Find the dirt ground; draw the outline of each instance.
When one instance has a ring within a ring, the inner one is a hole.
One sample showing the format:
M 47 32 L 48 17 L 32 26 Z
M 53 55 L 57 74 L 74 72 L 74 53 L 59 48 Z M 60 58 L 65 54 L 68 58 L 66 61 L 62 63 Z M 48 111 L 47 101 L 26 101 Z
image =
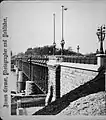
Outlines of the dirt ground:
M 106 93 L 104 92 L 99 92 L 97 93 L 88 95 L 88 96 L 80 98 L 77 100 L 73 102 L 71 102 L 69 106 L 62 111 L 57 115 L 106 115 Z

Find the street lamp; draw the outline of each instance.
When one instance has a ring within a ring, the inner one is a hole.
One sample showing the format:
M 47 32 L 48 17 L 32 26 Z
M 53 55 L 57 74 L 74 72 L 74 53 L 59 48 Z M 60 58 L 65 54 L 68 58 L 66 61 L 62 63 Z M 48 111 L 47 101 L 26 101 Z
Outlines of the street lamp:
M 31 67 L 32 69 L 31 63 L 32 65 L 31 59 L 32 61 L 32 57 L 31 55 L 29 59 L 30 63 L 30 82 L 31 80 L 31 76 L 32 72 Z
M 96 33 L 100 42 L 100 54 L 104 54 L 103 47 L 103 42 L 105 38 L 105 33 L 106 35 L 105 30 L 106 29 L 105 25 L 100 26 L 102 27 L 98 27 L 97 32 L 98 33 Z
M 55 55 L 55 49 L 56 45 L 55 40 L 55 14 L 53 14 L 54 27 L 54 35 L 53 48 L 53 55 Z
M 77 48 L 77 52 L 79 55 L 79 50 L 80 48 L 78 44 Z
M 66 10 L 68 9 L 63 7 L 65 6 L 61 6 L 62 8 L 62 38 L 61 43 L 60 43 L 62 48 L 61 55 L 63 55 L 64 45 L 65 43 L 63 33 L 64 35 L 63 31 L 64 29 L 63 20 L 64 14 L 64 10 Z
M 56 44 L 57 43 L 53 42 L 53 55 L 55 55 Z
M 23 65 L 22 56 L 21 59 L 21 70 L 23 70 Z
M 31 82 L 32 77 L 31 79 L 32 75 L 31 77 L 32 71 L 32 60 L 31 62 L 32 58 L 32 52 L 29 56 L 28 60 L 29 64 L 29 70 L 30 78 L 29 78 Z

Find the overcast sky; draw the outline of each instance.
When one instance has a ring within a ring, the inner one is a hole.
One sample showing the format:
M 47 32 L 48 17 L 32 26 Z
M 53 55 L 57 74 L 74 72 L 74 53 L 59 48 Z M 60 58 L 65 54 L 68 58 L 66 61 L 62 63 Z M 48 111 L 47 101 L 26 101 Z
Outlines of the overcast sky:
M 24 52 L 30 47 L 42 46 L 47 45 L 52 45 L 53 41 L 53 13 L 57 14 L 56 15 L 56 43 L 58 48 L 60 48 L 61 34 L 61 5 L 64 5 L 68 10 L 64 12 L 64 32 L 65 48 L 68 48 L 70 45 L 75 52 L 78 44 L 80 47 L 80 52 L 85 53 L 95 52 L 98 47 L 99 50 L 99 44 L 98 39 L 96 35 L 96 31 L 98 27 L 99 26 L 105 24 L 106 26 L 106 2 L 100 2 L 101 0 L 100 1 L 88 2 L 82 2 L 84 1 L 76 2 L 46 2 L 6 2 L 2 3 L 1 8 L 1 18 L 8 17 L 8 31 L 11 42 L 11 46 L 10 46 L 13 52 L 13 53 Z M 104 48 L 106 48 L 106 40 L 105 38 L 104 44 Z

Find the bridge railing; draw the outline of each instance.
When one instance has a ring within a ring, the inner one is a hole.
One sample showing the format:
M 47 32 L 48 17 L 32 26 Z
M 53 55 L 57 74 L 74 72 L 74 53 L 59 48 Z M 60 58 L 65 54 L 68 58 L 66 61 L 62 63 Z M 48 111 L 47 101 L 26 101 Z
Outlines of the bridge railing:
M 42 56 L 38 55 L 40 56 L 34 56 L 31 58 L 32 64 L 35 63 L 39 63 L 46 64 L 48 60 L 49 61 L 51 59 L 56 59 L 57 61 L 62 60 L 62 62 L 79 63 L 82 64 L 95 64 L 96 66 L 97 62 L 97 57 L 95 56 L 87 57 L 89 56 L 68 56 L 62 55 L 64 56 L 59 55 L 51 56 Z M 21 68 L 22 61 L 25 62 L 29 62 L 29 58 L 28 57 L 24 57 L 22 58 L 18 58 L 20 64 L 19 64 Z
M 87 64 L 95 64 L 96 66 L 97 62 L 97 57 L 95 56 L 88 57 L 86 56 L 56 56 L 56 58 L 58 61 L 62 59 L 62 62 L 67 62 L 74 63 Z
M 17 67 L 18 65 L 19 70 L 22 70 L 24 74 L 28 77 L 29 81 L 30 79 L 33 80 L 34 80 L 35 84 L 45 93 L 47 92 L 48 86 L 47 88 L 48 75 L 48 71 L 47 64 L 46 64 L 49 59 L 48 60 L 48 56 L 34 56 L 36 57 L 31 57 L 31 58 L 30 60 L 30 57 L 26 57 L 18 58 L 16 59 L 18 64 Z M 31 62 L 29 61 L 31 60 Z
M 34 56 L 33 58 L 32 56 L 32 61 L 38 62 L 45 63 L 49 60 L 48 56 Z

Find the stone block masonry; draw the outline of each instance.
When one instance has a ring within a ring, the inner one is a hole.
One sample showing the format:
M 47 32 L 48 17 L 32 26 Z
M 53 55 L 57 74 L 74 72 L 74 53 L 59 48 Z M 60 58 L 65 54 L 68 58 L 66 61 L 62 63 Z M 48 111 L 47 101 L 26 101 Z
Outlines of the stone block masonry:
M 48 96 L 50 93 L 50 86 L 53 86 L 53 96 L 52 101 L 56 100 L 57 98 L 61 97 L 69 92 L 73 90 L 81 85 L 82 85 L 96 77 L 99 72 L 98 70 L 99 66 L 98 65 L 82 64 L 74 63 L 58 62 L 54 61 L 50 61 L 49 63 L 48 61 L 48 77 L 49 75 L 48 80 Z
M 51 85 L 54 89 L 53 90 L 53 96 L 54 96 L 52 100 L 53 102 L 55 100 L 56 96 L 56 89 L 55 88 L 56 84 L 55 80 L 56 76 L 56 67 L 51 67 L 51 70 L 50 68 L 48 72 L 49 74 L 48 87 L 48 89 L 49 91 L 48 91 L 50 95 L 51 90 L 50 92 L 50 89 Z
M 70 67 L 65 66 L 61 66 L 60 85 L 61 97 L 65 94 L 78 87 L 81 85 L 82 85 L 87 82 L 91 80 L 96 77 L 96 75 L 99 73 L 96 71 L 89 70 L 78 68 L 74 68 L 70 66 Z
M 52 94 L 53 98 L 52 96 L 51 101 L 54 101 L 56 98 L 56 72 L 57 66 L 49 66 L 48 75 L 49 75 L 48 78 L 48 92 L 47 96 L 49 100 L 49 96 L 51 96 L 51 92 L 50 88 L 53 87 L 53 94 L 52 92 L 53 96 Z M 47 102 L 48 100 L 45 101 Z M 46 103 L 46 104 L 47 104 L 47 103 Z

